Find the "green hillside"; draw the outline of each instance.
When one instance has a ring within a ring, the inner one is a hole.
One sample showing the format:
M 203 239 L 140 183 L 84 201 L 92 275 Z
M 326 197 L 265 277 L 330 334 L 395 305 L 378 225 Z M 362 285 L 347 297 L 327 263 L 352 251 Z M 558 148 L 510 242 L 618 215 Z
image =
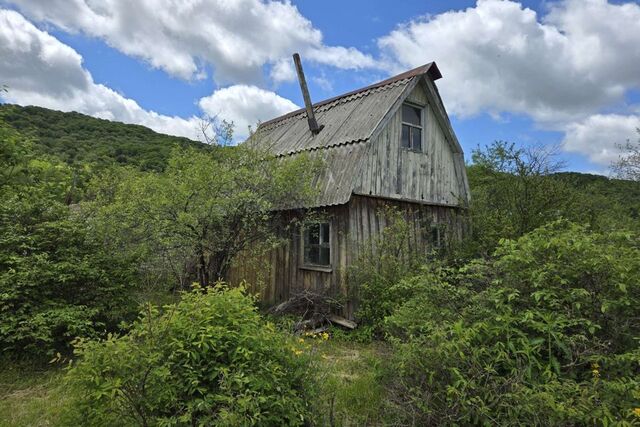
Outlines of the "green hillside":
M 562 172 L 554 175 L 559 179 L 577 189 L 582 191 L 585 197 L 600 197 L 624 207 L 626 214 L 635 219 L 640 219 L 640 183 L 633 181 L 611 178 L 605 176 L 574 172 Z M 605 209 L 612 208 L 608 205 L 601 208 Z
M 54 155 L 71 164 L 83 163 L 110 164 L 114 162 L 134 165 L 143 170 L 163 170 L 171 150 L 176 144 L 183 147 L 202 144 L 185 138 L 161 134 L 143 126 L 127 124 L 100 119 L 74 112 L 62 112 L 34 106 L 23 107 L 4 103 L 0 108 L 0 119 L 21 133 L 32 138 L 39 150 L 47 154 Z

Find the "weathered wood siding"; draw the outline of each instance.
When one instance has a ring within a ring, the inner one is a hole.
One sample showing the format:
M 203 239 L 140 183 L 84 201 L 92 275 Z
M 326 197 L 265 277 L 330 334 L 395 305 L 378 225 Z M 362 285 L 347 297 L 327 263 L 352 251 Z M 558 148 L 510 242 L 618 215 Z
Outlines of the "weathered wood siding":
M 441 224 L 445 225 L 450 238 L 457 238 L 461 236 L 464 221 L 460 209 L 440 206 L 433 206 L 354 195 L 347 204 L 325 208 L 320 210 L 331 222 L 331 271 L 314 270 L 303 266 L 300 231 L 296 230 L 286 237 L 286 244 L 259 258 L 240 256 L 236 259 L 229 275 L 229 283 L 236 284 L 244 280 L 250 285 L 251 291 L 260 295 L 260 299 L 267 305 L 276 304 L 287 299 L 295 292 L 305 289 L 337 295 L 348 296 L 346 268 L 357 258 L 362 248 L 373 243 L 388 223 L 383 208 L 387 206 L 393 206 L 405 213 L 406 219 L 412 226 L 414 231 L 410 244 L 426 253 L 430 245 L 430 225 Z M 348 302 L 342 314 L 348 317 L 353 317 L 353 302 Z M 286 213 L 283 215 L 296 215 L 293 213 Z
M 421 153 L 402 148 L 400 143 L 402 118 L 401 107 L 393 114 L 380 131 L 369 143 L 368 153 L 363 165 L 363 170 L 355 190 L 359 194 L 443 205 L 459 205 L 465 196 L 464 172 L 461 153 L 455 153 L 452 141 L 448 141 L 442 120 L 438 114 L 438 101 L 430 91 L 427 83 L 422 83 L 417 85 L 407 97 L 407 101 L 424 107 L 423 120 L 423 149 Z

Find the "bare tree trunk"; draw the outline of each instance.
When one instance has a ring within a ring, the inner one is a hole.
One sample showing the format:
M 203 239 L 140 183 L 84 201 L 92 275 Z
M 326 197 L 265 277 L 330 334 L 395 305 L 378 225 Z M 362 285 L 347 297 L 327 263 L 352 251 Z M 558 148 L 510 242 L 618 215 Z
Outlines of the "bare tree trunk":
M 198 269 L 198 279 L 200 286 L 204 288 L 209 286 L 209 276 L 207 266 L 204 255 L 204 253 L 200 250 Z

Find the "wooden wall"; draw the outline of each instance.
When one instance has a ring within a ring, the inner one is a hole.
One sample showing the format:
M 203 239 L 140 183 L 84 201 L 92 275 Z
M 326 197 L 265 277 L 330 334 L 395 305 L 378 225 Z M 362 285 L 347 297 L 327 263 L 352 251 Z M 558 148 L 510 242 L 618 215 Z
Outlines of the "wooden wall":
M 425 83 L 417 85 L 405 100 L 424 107 L 423 122 L 423 152 L 415 152 L 402 148 L 400 142 L 402 113 L 401 108 L 393 114 L 382 129 L 370 142 L 367 157 L 364 161 L 363 172 L 355 191 L 358 194 L 378 196 L 403 200 L 412 200 L 445 205 L 459 205 L 465 195 L 464 164 L 460 165 L 462 157 L 454 152 L 453 143 L 449 141 L 435 112 L 437 102 L 430 93 Z
M 347 204 L 319 209 L 317 213 L 325 216 L 331 223 L 331 271 L 323 271 L 306 268 L 302 264 L 302 253 L 300 231 L 296 230 L 286 237 L 285 244 L 265 255 L 260 257 L 239 256 L 235 261 L 229 275 L 229 283 L 236 284 L 246 280 L 253 292 L 259 294 L 262 301 L 267 305 L 274 305 L 287 299 L 295 292 L 305 289 L 337 295 L 348 296 L 346 276 L 346 267 L 358 257 L 359 251 L 366 245 L 370 245 L 385 227 L 388 221 L 382 209 L 386 206 L 393 206 L 405 213 L 406 220 L 413 226 L 412 244 L 427 250 L 429 245 L 429 232 L 426 228 L 433 224 L 445 224 L 451 237 L 458 238 L 462 235 L 464 220 L 460 209 L 456 208 L 394 201 L 371 197 L 354 195 Z M 342 314 L 347 317 L 353 317 L 353 302 L 349 302 Z M 282 215 L 296 216 L 296 213 L 289 212 Z

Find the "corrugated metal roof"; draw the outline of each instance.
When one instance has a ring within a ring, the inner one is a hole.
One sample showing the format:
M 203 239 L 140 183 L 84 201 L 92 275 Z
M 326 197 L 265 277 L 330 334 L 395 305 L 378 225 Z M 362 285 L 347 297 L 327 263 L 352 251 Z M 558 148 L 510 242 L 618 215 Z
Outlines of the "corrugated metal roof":
M 384 117 L 412 80 L 426 74 L 434 80 L 442 76 L 433 62 L 375 84 L 314 104 L 313 107 L 318 124 L 325 127 L 315 135 L 308 129 L 306 110 L 302 109 L 271 120 L 260 125 L 252 137 L 253 142 L 268 149 L 278 156 L 284 157 L 303 152 L 312 152 L 325 160 L 325 169 L 316 179 L 314 183 L 318 189 L 318 195 L 314 203 L 306 207 L 316 207 L 342 204 L 348 202 L 361 171 L 360 165 L 367 149 L 369 139 Z
M 260 126 L 256 133 L 256 137 L 260 144 L 267 144 L 276 155 L 282 155 L 293 154 L 298 152 L 346 144 L 350 142 L 367 140 L 379 122 L 402 92 L 410 80 L 406 79 L 385 86 L 373 89 L 339 99 L 329 104 L 324 104 L 314 108 L 318 123 L 325 126 L 319 133 L 314 135 L 309 129 L 305 113 L 288 117 L 280 121 L 267 125 Z

